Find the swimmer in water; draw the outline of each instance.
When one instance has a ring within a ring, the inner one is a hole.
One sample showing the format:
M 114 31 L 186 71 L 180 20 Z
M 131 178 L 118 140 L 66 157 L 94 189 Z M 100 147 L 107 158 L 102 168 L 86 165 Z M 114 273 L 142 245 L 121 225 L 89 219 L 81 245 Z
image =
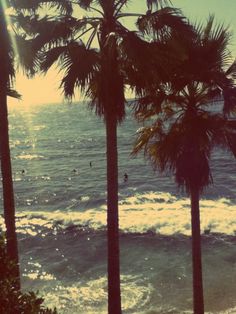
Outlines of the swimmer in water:
M 25 174 L 25 170 L 24 169 L 20 172 L 23 174 Z
M 126 173 L 124 173 L 124 182 L 127 182 L 128 180 L 128 174 Z
M 90 169 L 92 166 L 92 162 L 90 160 Z

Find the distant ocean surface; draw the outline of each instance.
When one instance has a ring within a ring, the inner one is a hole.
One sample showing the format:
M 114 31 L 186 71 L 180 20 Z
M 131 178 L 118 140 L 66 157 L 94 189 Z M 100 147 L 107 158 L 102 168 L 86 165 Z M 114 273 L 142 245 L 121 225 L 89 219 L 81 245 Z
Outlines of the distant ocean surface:
M 39 291 L 44 298 L 47 306 L 57 307 L 59 313 L 68 314 L 107 314 L 106 241 L 106 163 L 105 130 L 103 121 L 87 108 L 86 104 L 67 104 L 33 106 L 28 112 L 19 104 L 18 109 L 11 109 L 9 113 L 11 146 L 20 255 L 23 287 L 27 290 Z M 143 157 L 142 153 L 137 158 L 129 157 L 136 131 L 141 125 L 136 124 L 129 109 L 126 119 L 118 131 L 119 159 L 119 190 L 122 306 L 124 314 L 173 314 L 192 313 L 191 247 L 190 230 L 190 209 L 188 197 L 176 187 L 173 176 L 167 174 L 161 176 L 153 171 L 151 165 Z M 213 153 L 212 168 L 214 183 L 203 194 L 201 205 L 203 264 L 206 313 L 236 314 L 236 161 L 229 153 L 218 150 Z M 128 182 L 123 181 L 124 173 L 128 174 Z

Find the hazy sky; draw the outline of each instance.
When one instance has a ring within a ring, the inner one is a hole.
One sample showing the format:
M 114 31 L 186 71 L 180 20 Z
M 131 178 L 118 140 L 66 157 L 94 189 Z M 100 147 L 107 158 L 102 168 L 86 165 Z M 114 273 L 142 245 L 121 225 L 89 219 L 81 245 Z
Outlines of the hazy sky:
M 232 45 L 231 50 L 236 57 L 236 0 L 172 0 L 173 7 L 181 8 L 184 14 L 192 21 L 200 21 L 204 22 L 210 14 L 214 14 L 217 21 L 230 27 L 234 35 L 232 39 Z M 56 70 L 51 71 L 45 76 L 37 77 L 33 79 L 29 80 L 21 74 L 17 74 L 16 87 L 17 91 L 22 94 L 22 100 L 19 102 L 9 99 L 10 104 L 17 104 L 18 106 L 27 105 L 27 106 L 42 103 L 54 103 L 63 101 L 63 96 L 61 90 L 59 90 L 60 78 Z M 145 0 L 132 0 L 127 10 L 134 12 L 144 12 L 145 8 Z

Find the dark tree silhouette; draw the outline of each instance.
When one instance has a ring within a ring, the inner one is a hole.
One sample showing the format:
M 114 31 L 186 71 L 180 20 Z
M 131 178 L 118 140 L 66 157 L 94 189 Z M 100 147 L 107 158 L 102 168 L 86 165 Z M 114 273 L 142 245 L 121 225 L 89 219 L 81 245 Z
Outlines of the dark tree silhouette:
M 6 8 L 1 1 L 0 6 L 0 61 L 1 65 L 0 84 L 0 146 L 1 166 L 3 197 L 4 216 L 6 228 L 6 247 L 9 260 L 14 264 L 13 271 L 13 275 L 15 278 L 15 284 L 17 288 L 20 288 L 20 278 L 18 254 L 17 239 L 15 223 L 15 211 L 14 196 L 12 176 L 11 162 L 9 142 L 8 125 L 7 94 L 18 96 L 11 89 L 13 79 L 15 74 L 14 67 L 14 52 L 11 40 L 7 28 L 7 24 L 5 16 L 5 10 Z
M 33 74 L 34 65 L 33 61 L 30 63 L 29 52 L 33 51 L 25 39 L 23 28 L 19 29 L 19 35 L 16 30 L 18 29 L 14 27 L 16 21 L 20 26 L 21 16 L 18 7 L 19 4 L 24 7 L 24 2 L 17 0 L 5 0 L 0 2 L 0 62 L 1 66 L 0 83 L 0 145 L 1 167 L 2 180 L 3 198 L 4 217 L 6 229 L 6 247 L 8 258 L 14 266 L 12 268 L 12 275 L 15 279 L 15 288 L 20 290 L 20 279 L 19 262 L 16 230 L 15 221 L 15 214 L 14 193 L 12 175 L 11 161 L 9 141 L 8 118 L 7 96 L 16 98 L 20 98 L 20 96 L 13 88 L 14 84 L 16 59 L 19 59 L 27 72 L 29 71 Z M 15 10 L 15 14 L 11 16 L 7 14 L 6 10 L 10 8 Z M 18 43 L 20 49 L 16 50 L 16 43 Z M 24 54 L 28 51 L 28 54 Z
M 40 18 L 35 14 L 25 19 L 25 29 L 33 36 L 32 47 L 34 52 L 35 67 L 39 62 L 42 71 L 46 72 L 53 64 L 57 63 L 59 67 L 64 73 L 61 83 L 65 96 L 69 98 L 73 97 L 75 89 L 79 88 L 81 92 L 91 99 L 91 106 L 95 108 L 97 114 L 104 117 L 106 128 L 107 150 L 107 201 L 108 271 L 108 313 L 113 314 L 121 314 L 120 285 L 119 242 L 118 188 L 117 125 L 125 118 L 125 85 L 131 81 L 130 76 L 133 82 L 138 71 L 142 71 L 143 75 L 153 71 L 150 44 L 134 31 L 130 31 L 122 22 L 125 17 L 139 17 L 140 31 L 144 23 L 151 27 L 154 23 L 161 33 L 168 32 L 181 26 L 181 30 L 187 27 L 179 11 L 168 7 L 156 6 L 168 1 L 147 0 L 148 8 L 148 15 L 125 13 L 125 6 L 131 1 L 127 0 L 77 0 L 79 7 L 84 9 L 85 16 L 81 18 L 68 12 L 70 5 L 75 2 L 69 1 L 42 1 L 42 5 L 46 3 L 63 4 L 64 10 L 67 3 L 66 13 L 58 16 L 47 16 Z M 31 9 L 33 13 L 37 12 L 39 1 L 35 1 L 35 7 Z M 155 6 L 159 9 L 152 11 Z
M 236 74 L 235 62 L 229 67 L 230 56 L 227 49 L 229 41 L 229 31 L 222 26 L 214 26 L 213 20 L 211 16 L 206 26 L 196 28 L 196 33 L 191 37 L 179 39 L 180 44 L 185 55 L 176 68 L 172 68 L 172 73 L 166 82 L 158 85 L 155 90 L 146 89 L 146 95 L 138 102 L 136 115 L 141 119 L 145 120 L 151 117 L 156 117 L 155 121 L 151 126 L 145 127 L 140 131 L 133 150 L 134 155 L 143 149 L 147 157 L 149 157 L 154 167 L 162 172 L 167 170 L 174 173 L 177 184 L 185 187 L 191 201 L 192 251 L 193 279 L 193 292 L 194 314 L 204 314 L 204 307 L 201 252 L 201 242 L 199 200 L 202 189 L 212 182 L 212 178 L 209 163 L 212 151 L 217 145 L 236 154 L 236 122 L 227 117 L 226 111 L 235 109 L 236 104 L 234 79 Z M 221 96 L 225 107 L 215 113 L 212 109 L 212 103 Z

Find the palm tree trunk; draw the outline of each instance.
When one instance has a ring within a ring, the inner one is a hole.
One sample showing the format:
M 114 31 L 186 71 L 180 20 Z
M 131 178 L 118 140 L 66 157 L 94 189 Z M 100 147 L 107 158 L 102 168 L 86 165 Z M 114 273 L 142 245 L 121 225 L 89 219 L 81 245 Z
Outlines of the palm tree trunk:
M 108 314 L 121 314 L 121 306 L 120 283 L 119 243 L 119 227 L 118 204 L 118 165 L 117 142 L 117 120 L 115 114 L 110 113 L 106 120 L 107 151 L 107 204 L 108 208 L 107 213 L 107 224 L 108 232 L 107 230 L 108 244 Z
M 204 301 L 203 294 L 202 271 L 201 248 L 201 243 L 200 222 L 199 199 L 199 190 L 192 188 L 191 191 L 191 214 L 192 236 L 192 255 L 193 277 L 193 296 L 194 314 L 204 314 Z
M 15 223 L 15 212 L 14 197 L 12 175 L 11 162 L 9 142 L 8 125 L 8 119 L 7 102 L 6 89 L 3 85 L 5 84 L 0 84 L 0 144 L 1 166 L 2 179 L 3 197 L 4 215 L 6 230 L 6 241 L 7 253 L 8 257 L 14 264 L 13 271 L 13 275 L 15 279 L 15 288 L 20 290 L 20 275 L 19 266 L 18 251 L 16 230 Z

